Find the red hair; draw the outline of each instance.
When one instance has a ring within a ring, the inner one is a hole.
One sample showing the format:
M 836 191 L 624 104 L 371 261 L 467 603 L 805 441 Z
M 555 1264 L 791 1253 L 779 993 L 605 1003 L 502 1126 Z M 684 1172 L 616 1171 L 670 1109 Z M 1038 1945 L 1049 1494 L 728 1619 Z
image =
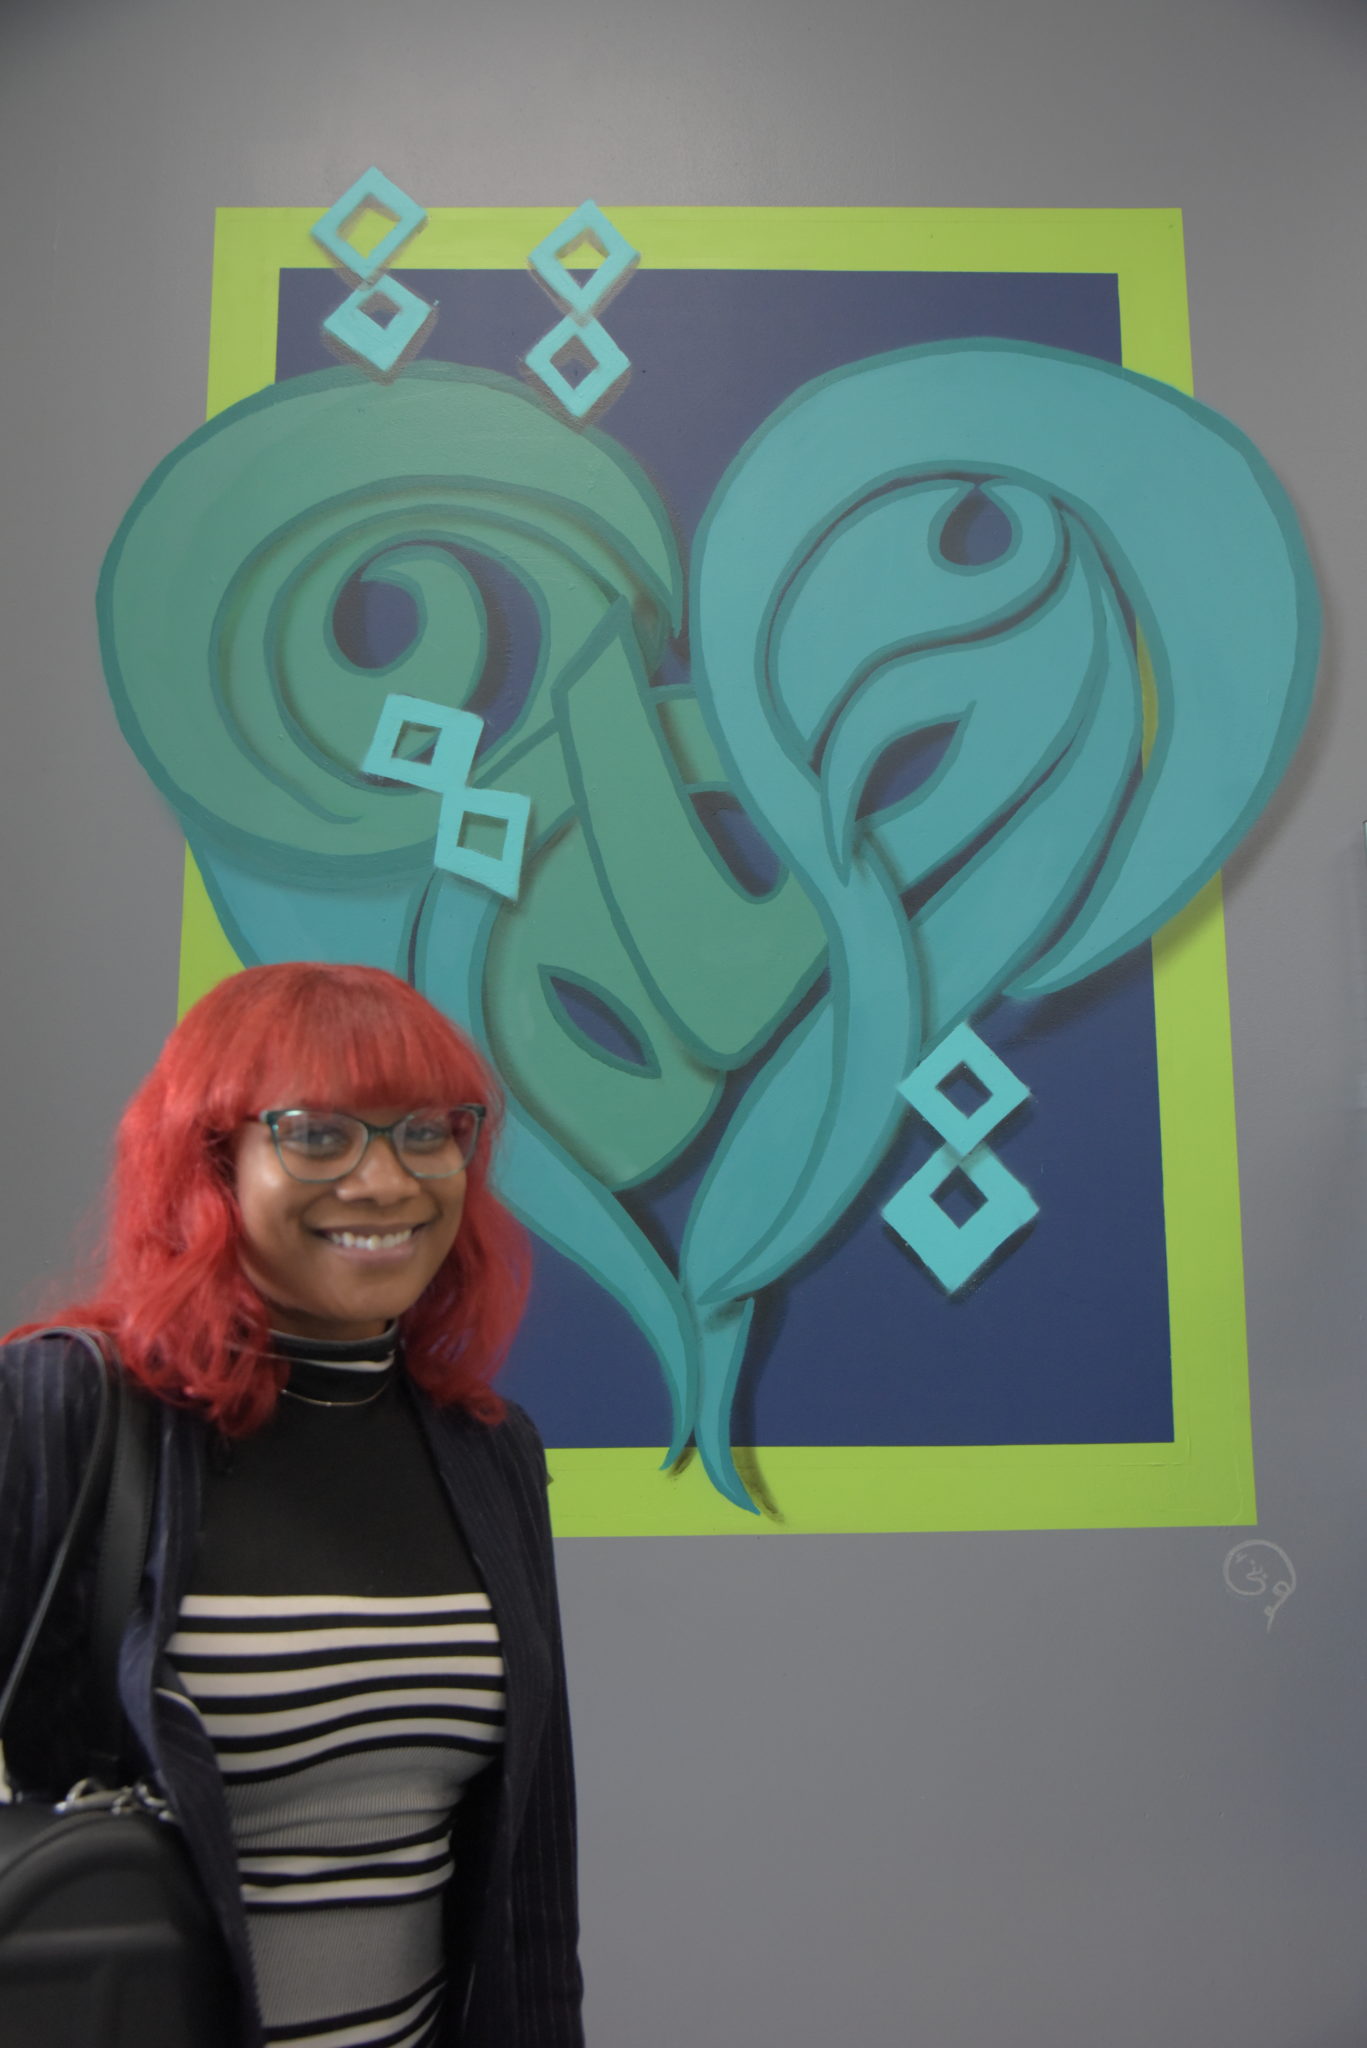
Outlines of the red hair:
M 317 1106 L 483 1102 L 490 1114 L 468 1174 L 462 1222 L 451 1254 L 400 1324 L 408 1372 L 439 1404 L 461 1404 L 483 1421 L 498 1421 L 506 1407 L 489 1384 L 507 1349 L 525 1304 L 531 1270 L 526 1235 L 488 1186 L 489 1161 L 503 1103 L 495 1081 L 475 1047 L 415 989 L 386 972 L 364 966 L 285 963 L 249 968 L 220 983 L 193 1007 L 174 1030 L 118 1127 L 103 1270 L 97 1293 L 48 1319 L 98 1329 L 109 1337 L 132 1376 L 164 1399 L 197 1406 L 230 1435 L 246 1435 L 271 1417 L 285 1369 L 268 1366 L 269 1324 L 265 1303 L 240 1268 L 241 1227 L 226 1141 L 245 1120 L 284 1101 Z M 45 1326 L 26 1323 L 12 1337 Z

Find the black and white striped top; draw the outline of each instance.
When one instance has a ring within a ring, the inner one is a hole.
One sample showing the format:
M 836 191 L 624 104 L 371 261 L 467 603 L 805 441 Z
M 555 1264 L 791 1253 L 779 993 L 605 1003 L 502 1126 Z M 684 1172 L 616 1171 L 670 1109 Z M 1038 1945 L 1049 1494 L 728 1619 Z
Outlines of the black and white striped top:
M 225 1782 L 268 2042 L 299 2048 L 427 2048 L 443 2001 L 442 1893 L 459 1853 L 458 1807 L 468 1783 L 497 1753 L 504 1736 L 503 1666 L 496 1624 L 394 1371 L 391 1349 L 323 1347 L 280 1340 L 292 1360 L 290 1391 L 272 1424 L 209 1476 L 198 1564 L 168 1652 L 212 1739 Z

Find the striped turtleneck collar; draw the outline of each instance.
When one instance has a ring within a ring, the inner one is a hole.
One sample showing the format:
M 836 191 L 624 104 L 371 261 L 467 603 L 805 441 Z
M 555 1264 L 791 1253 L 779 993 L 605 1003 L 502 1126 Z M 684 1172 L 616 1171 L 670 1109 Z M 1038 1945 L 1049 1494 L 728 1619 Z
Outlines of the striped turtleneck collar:
M 394 1378 L 398 1347 L 397 1325 L 392 1324 L 377 1336 L 349 1341 L 329 1341 L 271 1332 L 271 1354 L 289 1363 L 290 1373 L 284 1391 L 303 1399 L 333 1405 L 348 1405 L 368 1402 L 376 1398 Z

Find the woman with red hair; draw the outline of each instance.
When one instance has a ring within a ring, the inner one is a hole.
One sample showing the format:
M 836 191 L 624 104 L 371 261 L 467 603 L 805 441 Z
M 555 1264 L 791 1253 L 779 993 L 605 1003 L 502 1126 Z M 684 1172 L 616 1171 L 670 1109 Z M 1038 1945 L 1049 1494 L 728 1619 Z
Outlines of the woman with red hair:
M 531 1422 L 491 1387 L 525 1302 L 529 1264 L 524 1234 L 491 1192 L 488 1169 L 501 1106 L 494 1081 L 470 1042 L 408 985 L 368 967 L 288 964 L 247 969 L 204 996 L 176 1029 L 119 1125 L 105 1264 L 99 1290 L 60 1319 L 100 1333 L 107 1355 L 161 1407 L 160 1449 L 148 1565 L 120 1659 L 120 1695 L 140 1764 L 176 1814 L 240 1984 L 243 2048 L 580 2048 L 573 1788 L 543 1452 Z M 13 1661 L 90 1459 L 102 1399 L 95 1363 L 78 1340 L 25 1325 L 0 1349 L 0 1556 L 28 1561 L 0 1581 L 0 1671 Z M 98 1713 L 82 1651 L 95 1565 L 93 1554 L 63 1587 L 6 1729 L 6 1766 L 19 1792 L 58 1797 L 83 1774 Z

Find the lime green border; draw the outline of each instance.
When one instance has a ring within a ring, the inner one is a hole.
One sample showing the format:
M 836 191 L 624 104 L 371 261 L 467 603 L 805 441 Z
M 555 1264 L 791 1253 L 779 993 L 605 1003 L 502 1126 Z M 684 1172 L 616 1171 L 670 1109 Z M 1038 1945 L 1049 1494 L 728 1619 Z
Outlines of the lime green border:
M 1252 1524 L 1255 1519 L 1232 1074 L 1222 908 L 1218 878 L 1154 940 L 1154 977 L 1176 1440 L 1157 1444 L 973 1447 L 770 1447 L 737 1456 L 765 1512 L 747 1516 L 715 1494 L 694 1460 L 669 1475 L 647 1449 L 558 1450 L 552 1453 L 556 1533 L 569 1536 Z M 1175 209 L 645 208 L 609 205 L 610 217 L 650 266 L 673 268 L 1101 272 L 1118 278 L 1124 364 L 1190 392 L 1191 376 L 1181 216 Z M 308 234 L 316 208 L 225 208 L 217 214 L 207 413 L 211 416 L 268 384 L 274 376 L 279 270 L 329 265 Z M 425 268 L 516 269 L 569 208 L 434 209 L 409 259 Z M 188 861 L 182 947 L 181 1007 L 238 965 L 192 863 Z

